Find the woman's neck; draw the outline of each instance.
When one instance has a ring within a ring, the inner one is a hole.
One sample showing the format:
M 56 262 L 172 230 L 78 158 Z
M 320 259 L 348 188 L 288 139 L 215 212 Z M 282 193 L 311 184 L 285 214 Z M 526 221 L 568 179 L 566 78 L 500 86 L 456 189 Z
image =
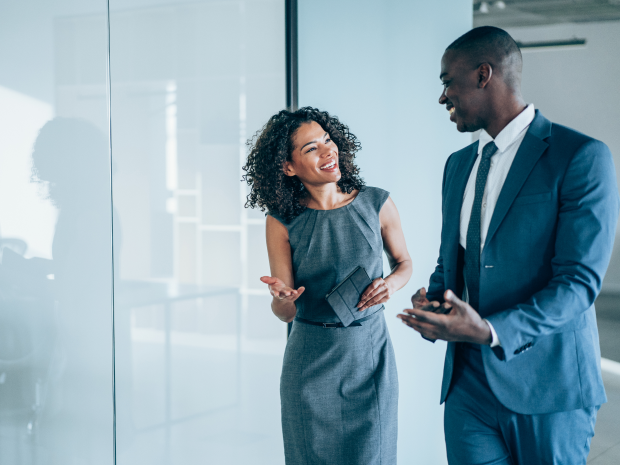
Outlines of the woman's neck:
M 331 183 L 318 186 L 314 185 L 304 185 L 309 194 L 305 202 L 305 206 L 316 210 L 331 210 L 339 207 L 347 203 L 349 199 L 353 194 L 342 193 L 336 183 Z

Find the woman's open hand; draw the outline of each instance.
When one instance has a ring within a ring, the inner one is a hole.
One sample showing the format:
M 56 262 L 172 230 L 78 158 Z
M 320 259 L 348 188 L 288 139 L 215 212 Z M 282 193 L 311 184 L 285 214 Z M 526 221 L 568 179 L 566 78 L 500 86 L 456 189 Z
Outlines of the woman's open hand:
M 279 278 L 267 276 L 264 276 L 259 279 L 266 284 L 268 284 L 269 290 L 272 296 L 277 300 L 282 301 L 293 302 L 299 298 L 304 291 L 306 287 L 301 287 L 296 290 L 288 286 L 281 280 Z
M 360 298 L 360 301 L 357 305 L 358 311 L 362 311 L 373 306 L 387 302 L 393 293 L 393 291 L 388 284 L 383 278 L 376 278 L 365 290 Z

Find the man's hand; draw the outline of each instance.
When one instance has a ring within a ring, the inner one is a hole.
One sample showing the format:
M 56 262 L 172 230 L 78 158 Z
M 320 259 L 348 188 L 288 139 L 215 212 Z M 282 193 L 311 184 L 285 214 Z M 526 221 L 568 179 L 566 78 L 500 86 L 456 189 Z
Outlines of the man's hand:
M 420 309 L 429 304 L 430 303 L 426 296 L 426 290 L 425 288 L 421 288 L 412 296 L 411 300 L 413 307 L 413 308 Z
M 485 345 L 491 344 L 492 338 L 489 326 L 471 306 L 457 298 L 451 290 L 447 290 L 444 295 L 446 302 L 442 305 L 446 310 L 451 309 L 450 313 L 444 314 L 433 313 L 440 306 L 438 302 L 429 302 L 426 298 L 425 290 L 421 289 L 413 296 L 412 301 L 414 308 L 404 310 L 405 314 L 397 315 L 404 323 L 420 333 L 427 339 L 439 339 L 456 342 L 467 342 Z
M 426 296 L 426 288 L 421 288 L 412 296 L 411 301 L 414 309 L 418 309 L 435 312 L 440 307 L 440 303 L 436 301 L 429 301 Z

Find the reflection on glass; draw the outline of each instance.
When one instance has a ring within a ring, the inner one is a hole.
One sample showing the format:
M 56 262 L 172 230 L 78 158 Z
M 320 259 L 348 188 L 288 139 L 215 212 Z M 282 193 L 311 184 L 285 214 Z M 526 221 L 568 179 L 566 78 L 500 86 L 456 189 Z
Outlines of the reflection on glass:
M 105 452 L 110 447 L 103 440 L 110 438 L 111 416 L 111 297 L 111 240 L 108 138 L 92 124 L 82 119 L 57 117 L 43 126 L 35 142 L 33 154 L 33 180 L 45 185 L 49 197 L 58 210 L 58 219 L 55 226 L 51 261 L 35 258 L 25 260 L 17 254 L 7 251 L 3 254 L 3 264 L 9 273 L 14 269 L 28 269 L 28 281 L 36 293 L 51 288 L 50 301 L 46 298 L 33 306 L 40 313 L 35 327 L 46 321 L 45 337 L 35 341 L 46 355 L 49 374 L 37 378 L 36 390 L 40 391 L 37 403 L 49 399 L 58 403 L 61 412 L 50 412 L 51 439 L 74 445 L 58 451 L 56 463 L 68 463 L 78 457 L 90 463 L 107 463 Z M 84 418 L 88 419 L 87 428 L 83 423 Z

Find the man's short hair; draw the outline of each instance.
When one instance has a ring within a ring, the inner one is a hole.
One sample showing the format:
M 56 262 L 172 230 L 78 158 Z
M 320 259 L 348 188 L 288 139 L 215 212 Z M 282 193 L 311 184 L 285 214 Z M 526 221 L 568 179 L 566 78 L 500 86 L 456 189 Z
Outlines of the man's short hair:
M 522 56 L 519 47 L 513 38 L 503 29 L 491 26 L 483 26 L 472 29 L 457 39 L 448 46 L 446 51 L 462 52 L 471 62 L 474 67 L 478 66 L 482 63 L 487 62 L 503 74 L 507 83 L 514 85 L 520 84 L 520 78 L 522 67 Z

